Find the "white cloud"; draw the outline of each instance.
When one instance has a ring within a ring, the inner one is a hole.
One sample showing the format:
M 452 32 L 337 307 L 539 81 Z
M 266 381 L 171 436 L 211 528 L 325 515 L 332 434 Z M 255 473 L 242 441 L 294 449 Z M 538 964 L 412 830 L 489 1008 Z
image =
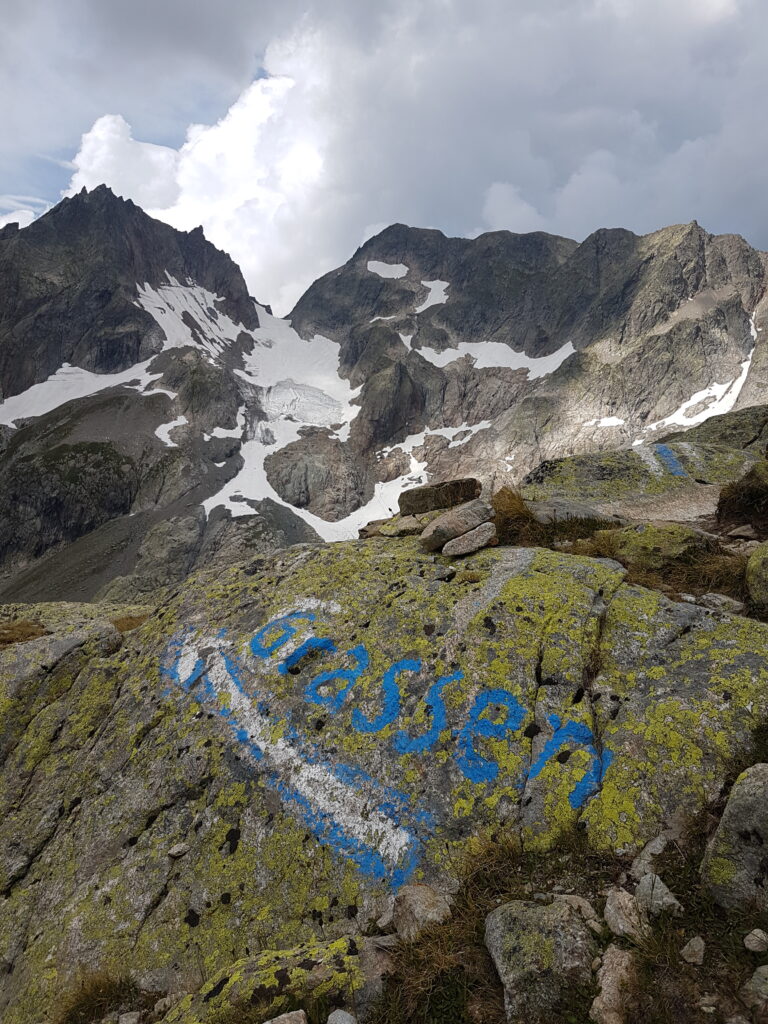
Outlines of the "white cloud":
M 246 86 L 217 123 L 191 125 L 178 149 L 134 140 L 127 111 L 100 117 L 83 137 L 71 188 L 107 183 L 176 226 L 187 229 L 202 223 L 209 238 L 239 261 L 254 295 L 285 313 L 313 279 L 346 260 L 371 230 L 394 221 L 438 226 L 450 234 L 476 234 L 478 229 L 545 230 L 580 238 L 598 227 L 621 225 L 640 232 L 695 218 L 712 231 L 741 231 L 755 244 L 768 245 L 768 211 L 764 210 L 761 170 L 768 158 L 768 133 L 757 115 L 768 87 L 768 70 L 757 42 L 768 32 L 768 8 L 751 0 L 569 0 L 549 0 L 533 7 L 523 0 L 476 0 L 472 7 L 457 0 L 383 0 L 373 8 L 343 0 L 321 4 L 307 0 L 309 13 L 297 21 L 296 8 L 288 8 L 262 58 L 266 75 Z

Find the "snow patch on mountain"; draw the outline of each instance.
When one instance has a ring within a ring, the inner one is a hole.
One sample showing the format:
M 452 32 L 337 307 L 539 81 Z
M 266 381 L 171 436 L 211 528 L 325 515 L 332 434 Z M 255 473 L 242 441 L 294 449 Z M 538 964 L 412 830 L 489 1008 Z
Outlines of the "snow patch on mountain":
M 174 399 L 177 393 L 163 389 L 154 389 L 149 386 L 163 375 L 149 373 L 150 359 L 120 372 L 112 374 L 99 374 L 65 363 L 53 374 L 44 381 L 32 386 L 25 391 L 0 402 L 0 424 L 14 426 L 17 420 L 45 415 L 67 402 L 87 397 L 112 387 L 123 385 L 131 387 L 144 395 L 165 394 Z
M 415 313 L 420 313 L 434 305 L 443 304 L 447 301 L 447 290 L 450 286 L 448 282 L 440 280 L 435 280 L 431 281 L 422 281 L 421 284 L 428 289 L 428 294 L 424 302 L 415 309 Z
M 380 261 L 371 260 L 367 264 L 368 271 L 386 279 L 400 279 L 407 275 L 409 268 L 403 264 L 391 264 Z
M 245 355 L 243 369 L 234 371 L 260 393 L 259 403 L 267 419 L 258 421 L 249 431 L 243 419 L 240 432 L 243 442 L 240 452 L 243 462 L 240 472 L 204 504 L 207 513 L 219 506 L 227 507 L 233 516 L 252 514 L 250 502 L 269 498 L 303 518 L 326 540 L 349 539 L 367 520 L 360 509 L 354 522 L 329 523 L 311 513 L 288 504 L 275 491 L 267 479 L 264 462 L 268 455 L 299 439 L 302 426 L 334 427 L 340 440 L 348 439 L 351 423 L 359 410 L 353 403 L 361 388 L 353 389 L 338 373 L 339 345 L 318 334 L 310 341 L 302 340 L 288 321 L 272 316 L 262 307 L 257 307 L 260 327 L 251 333 L 255 343 L 250 352 Z
M 651 424 L 646 428 L 645 433 L 653 432 L 671 426 L 690 427 L 703 422 L 711 417 L 729 412 L 733 409 L 749 373 L 754 351 L 754 347 L 741 365 L 741 371 L 738 377 L 721 385 L 716 382 L 694 394 L 674 412 L 663 419 Z
M 178 447 L 177 443 L 170 438 L 171 431 L 178 427 L 188 423 L 187 419 L 183 414 L 172 421 L 159 425 L 155 431 L 156 436 L 168 447 Z
M 523 369 L 528 371 L 529 379 L 535 379 L 554 372 L 566 359 L 575 354 L 575 349 L 569 341 L 554 353 L 541 357 L 530 357 L 523 353 L 514 351 L 510 346 L 499 342 L 461 342 L 458 346 L 439 351 L 429 347 L 423 347 L 418 350 L 423 357 L 436 366 L 443 367 L 465 356 L 472 357 L 476 369 L 497 368 Z
M 141 285 L 137 283 L 138 297 L 136 304 L 152 316 L 165 334 L 164 350 L 189 346 L 199 349 L 207 353 L 209 358 L 218 356 L 243 333 L 251 334 L 242 324 L 235 323 L 230 317 L 217 308 L 215 304 L 222 301 L 220 297 L 189 280 L 183 285 L 166 271 L 169 284 L 154 288 L 147 284 Z

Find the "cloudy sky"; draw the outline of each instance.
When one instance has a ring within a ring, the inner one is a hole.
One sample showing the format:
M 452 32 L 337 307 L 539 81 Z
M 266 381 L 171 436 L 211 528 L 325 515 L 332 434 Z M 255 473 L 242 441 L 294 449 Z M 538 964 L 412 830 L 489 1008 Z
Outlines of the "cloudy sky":
M 542 229 L 581 239 L 600 226 L 622 226 L 641 232 L 694 218 L 712 232 L 735 231 L 768 250 L 767 173 L 768 5 L 758 0 L 341 0 L 0 0 L 0 222 L 30 220 L 69 191 L 104 183 L 180 229 L 203 225 L 208 237 L 241 263 L 253 295 L 285 314 L 312 280 L 346 260 L 367 235 L 399 220 L 464 236 L 502 227 L 519 232 Z

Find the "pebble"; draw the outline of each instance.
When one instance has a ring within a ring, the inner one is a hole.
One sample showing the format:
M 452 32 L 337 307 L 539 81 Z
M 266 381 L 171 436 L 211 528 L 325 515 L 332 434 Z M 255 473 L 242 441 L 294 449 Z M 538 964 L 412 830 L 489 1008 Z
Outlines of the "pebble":
M 683 960 L 693 965 L 703 965 L 706 947 L 702 936 L 695 936 L 682 948 L 680 954 Z
M 744 945 L 749 951 L 757 953 L 764 953 L 768 951 L 768 934 L 761 929 L 754 929 L 744 938 Z
M 175 845 L 169 849 L 168 856 L 174 859 L 178 859 L 184 856 L 188 853 L 190 848 L 189 844 L 182 842 Z

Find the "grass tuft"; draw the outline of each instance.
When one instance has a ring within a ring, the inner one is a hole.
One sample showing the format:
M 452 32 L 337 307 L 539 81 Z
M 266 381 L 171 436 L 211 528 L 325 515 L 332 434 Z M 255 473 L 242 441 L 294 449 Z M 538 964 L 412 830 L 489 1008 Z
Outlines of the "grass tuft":
M 20 620 L 0 625 L 0 649 L 16 644 L 21 643 L 47 635 L 49 631 L 44 628 L 40 623 L 28 620 Z
M 546 523 L 539 522 L 518 490 L 508 487 L 503 487 L 491 498 L 491 504 L 494 510 L 494 521 L 500 543 L 531 547 L 553 547 L 564 542 L 573 541 L 590 536 L 597 531 L 609 528 L 611 521 L 600 517 L 569 517 Z
M 92 1024 L 112 1012 L 121 1010 L 126 1013 L 131 1010 L 144 1008 L 144 1001 L 138 986 L 128 974 L 113 975 L 106 971 L 82 973 L 76 985 L 63 1002 L 55 1024 Z
M 717 519 L 723 525 L 733 526 L 748 523 L 752 525 L 761 537 L 765 537 L 768 533 L 768 461 L 757 463 L 743 478 L 726 485 L 721 492 L 717 509 Z
M 116 617 L 110 620 L 112 624 L 119 632 L 124 633 L 137 628 L 145 622 L 150 615 L 147 614 L 133 616 L 129 615 Z

